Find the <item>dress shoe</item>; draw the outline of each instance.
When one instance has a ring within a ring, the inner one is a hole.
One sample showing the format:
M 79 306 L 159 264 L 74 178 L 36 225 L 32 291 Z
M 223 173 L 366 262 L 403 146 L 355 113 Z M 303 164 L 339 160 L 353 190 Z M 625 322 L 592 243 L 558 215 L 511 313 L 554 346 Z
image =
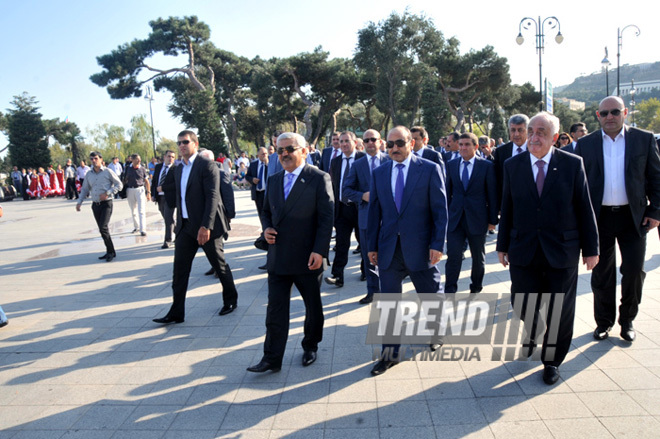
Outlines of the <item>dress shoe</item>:
M 434 352 L 441 348 L 443 344 L 444 343 L 433 343 L 429 345 L 430 350 Z
M 140 235 L 144 237 L 145 236 L 147 236 L 147 233 L 145 232 L 141 232 Z
M 248 367 L 247 370 L 248 371 L 256 373 L 262 373 L 270 370 L 274 372 L 277 372 L 281 370 L 281 366 L 277 366 L 266 361 L 265 360 L 261 360 L 258 364 Z
M 236 309 L 237 305 L 235 304 L 227 304 L 223 306 L 219 312 L 219 315 L 224 315 L 228 314 L 232 312 Z
M 267 264 L 266 264 L 259 266 L 258 269 L 263 270 L 267 270 Z
M 355 250 L 353 250 L 352 254 L 359 254 L 361 253 L 361 249 L 359 245 Z
M 215 274 L 214 270 L 212 267 L 211 269 L 204 273 L 204 275 L 209 276 Z
M 166 242 L 161 246 L 161 249 L 166 249 L 170 248 L 170 244 Z
M 102 260 L 107 259 L 108 255 L 107 251 L 105 254 L 97 258 L 100 260 Z
M 359 303 L 362 304 L 368 304 L 373 302 L 373 295 L 367 294 L 366 296 L 359 300 Z
M 488 230 L 488 234 L 492 235 L 493 234 L 495 233 L 494 230 Z
M 0 328 L 4 327 L 4 326 L 8 325 L 8 320 L 0 322 Z
M 169 316 L 164 316 L 166 317 L 153 319 L 153 322 L 163 324 L 180 323 L 184 322 L 184 319 L 175 319 Z
M 376 363 L 376 365 L 372 368 L 371 373 L 371 375 L 376 376 L 381 375 L 387 371 L 390 368 L 396 365 L 398 363 L 394 361 L 381 360 Z
M 106 258 L 107 263 L 108 262 L 111 262 L 116 256 L 115 254 L 108 254 Z
M 332 276 L 334 277 L 327 277 L 325 278 L 325 282 L 330 285 L 334 285 L 337 287 L 343 287 L 344 283 L 343 278 Z
M 621 338 L 629 342 L 633 342 L 634 341 L 636 337 L 636 333 L 633 327 L 632 322 L 625 324 L 621 324 L 621 332 L 620 334 Z
M 593 333 L 594 339 L 599 340 L 604 340 L 608 338 L 609 334 L 609 331 L 613 328 L 609 327 L 598 326 Z
M 302 365 L 306 367 L 310 365 L 316 361 L 317 357 L 317 353 L 313 351 L 309 351 L 305 350 L 303 354 L 302 359 Z
M 138 229 L 132 229 L 134 230 L 130 233 L 134 233 L 138 232 Z
M 360 281 L 366 281 L 366 274 L 362 273 L 360 277 Z
M 543 376 L 543 380 L 546 384 L 551 385 L 555 384 L 559 379 L 560 375 L 558 369 L 558 367 L 554 366 L 547 365 L 544 367 Z

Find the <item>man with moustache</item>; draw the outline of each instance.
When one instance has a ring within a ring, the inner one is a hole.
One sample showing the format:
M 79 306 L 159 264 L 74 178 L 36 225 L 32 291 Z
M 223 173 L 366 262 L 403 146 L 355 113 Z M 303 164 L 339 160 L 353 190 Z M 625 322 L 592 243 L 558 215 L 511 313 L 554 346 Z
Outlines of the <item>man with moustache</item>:
M 527 151 L 527 127 L 529 120 L 528 116 L 521 114 L 517 114 L 510 117 L 508 123 L 509 135 L 510 141 L 507 143 L 496 148 L 493 154 L 497 183 L 498 207 L 501 203 L 501 196 L 503 185 L 503 169 L 504 163 L 507 159 Z
M 378 131 L 373 129 L 369 129 L 363 133 L 363 140 L 367 156 L 356 160 L 343 184 L 343 196 L 345 201 L 350 201 L 358 206 L 358 222 L 361 246 L 361 251 L 367 283 L 367 295 L 360 300 L 359 304 L 367 304 L 373 302 L 373 295 L 380 292 L 379 280 L 375 272 L 375 267 L 368 258 L 367 244 L 367 223 L 370 189 L 373 171 L 383 163 L 389 160 L 389 156 L 379 151 L 382 140 Z
M 326 147 L 322 150 L 321 165 L 320 169 L 326 172 L 330 173 L 331 161 L 341 154 L 339 139 L 341 132 L 333 132 L 331 136 L 331 148 Z
M 644 264 L 648 231 L 658 226 L 660 218 L 660 160 L 657 147 L 652 133 L 623 125 L 628 111 L 620 97 L 610 96 L 600 102 L 597 114 L 602 129 L 579 139 L 575 153 L 581 156 L 584 160 L 594 210 L 597 217 L 600 239 L 601 261 L 592 273 L 591 284 L 594 295 L 594 312 L 597 327 L 594 332 L 594 339 L 605 340 L 616 320 L 616 243 L 618 243 L 621 255 L 621 298 L 618 321 L 621 328 L 620 337 L 631 343 L 637 337 L 632 323 L 637 315 L 645 279 Z
M 324 321 L 320 289 L 325 260 L 328 256 L 334 211 L 334 203 L 330 175 L 306 163 L 306 141 L 300 134 L 284 133 L 277 138 L 277 150 L 283 170 L 270 176 L 263 211 L 264 235 L 269 245 L 267 261 L 268 281 L 268 302 L 266 318 L 266 336 L 264 346 L 264 354 L 260 362 L 246 369 L 251 372 L 262 373 L 270 370 L 275 372 L 281 369 L 289 331 L 290 299 L 294 284 L 304 300 L 305 312 L 302 365 L 307 367 L 316 361 L 318 345 L 321 341 Z
M 445 164 L 454 159 L 460 158 L 458 143 L 459 138 L 460 134 L 457 132 L 452 132 L 446 136 L 446 151 L 442 154 L 443 160 Z

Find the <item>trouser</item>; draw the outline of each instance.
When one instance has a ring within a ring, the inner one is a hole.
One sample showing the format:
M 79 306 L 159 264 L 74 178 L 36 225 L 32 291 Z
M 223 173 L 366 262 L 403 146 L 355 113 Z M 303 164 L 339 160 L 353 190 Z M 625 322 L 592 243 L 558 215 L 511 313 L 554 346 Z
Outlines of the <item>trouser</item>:
M 463 217 L 454 231 L 447 232 L 447 259 L 445 267 L 446 284 L 445 285 L 445 293 L 457 293 L 457 283 L 459 278 L 462 265 L 462 257 L 464 244 L 467 238 L 472 258 L 470 293 L 479 293 L 483 288 L 483 280 L 485 272 L 485 247 L 486 233 L 474 235 L 469 234 L 468 226 L 463 213 Z
M 108 226 L 113 210 L 113 204 L 111 199 L 99 202 L 92 202 L 92 210 L 102 238 L 106 248 L 106 253 L 115 255 L 115 249 L 110 234 Z
M 360 241 L 365 243 L 364 247 L 360 245 L 362 260 L 363 265 L 364 263 L 364 268 L 366 277 L 367 287 L 367 294 L 371 296 L 375 294 L 380 292 L 379 277 L 371 270 L 375 270 L 375 266 L 372 265 L 368 258 L 367 234 L 367 229 L 360 229 L 360 234 L 361 238 Z
M 141 186 L 141 187 L 127 189 L 127 196 L 129 207 L 131 211 L 135 231 L 138 230 L 143 234 L 146 230 L 146 201 L 145 188 Z
M 174 216 L 175 208 L 170 208 L 166 201 L 164 196 L 160 196 L 158 200 L 158 204 L 159 210 L 164 220 L 165 224 L 165 231 L 164 242 L 168 243 L 172 241 L 173 230 L 174 226 Z
M 354 230 L 358 230 L 358 217 L 357 206 L 354 204 L 348 204 L 340 202 L 337 208 L 338 210 L 335 223 L 336 233 L 336 251 L 331 272 L 334 277 L 343 279 L 344 269 L 348 262 L 348 257 L 350 246 L 351 236 Z
M 66 181 L 66 187 L 65 191 L 67 199 L 71 199 L 78 198 L 78 195 L 76 189 L 75 182 L 75 178 L 67 178 Z
M 22 194 L 23 190 L 22 185 L 22 180 L 20 179 L 15 179 L 17 180 L 13 180 L 13 184 L 17 192 L 16 196 L 19 192 L 20 193 Z
M 265 229 L 262 219 L 262 212 L 265 199 L 265 191 L 263 190 L 261 191 L 256 191 L 255 194 L 255 203 L 257 212 L 260 222 L 262 226 L 262 230 Z

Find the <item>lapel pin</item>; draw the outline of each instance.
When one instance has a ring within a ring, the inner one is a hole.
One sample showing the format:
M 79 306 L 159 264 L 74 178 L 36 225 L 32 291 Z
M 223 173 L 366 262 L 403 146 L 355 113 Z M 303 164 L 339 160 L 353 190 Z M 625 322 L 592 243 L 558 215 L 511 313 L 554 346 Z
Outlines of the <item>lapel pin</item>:
M 301 178 L 301 182 L 304 183 L 305 183 L 305 179 L 303 178 Z
M 557 169 L 558 168 L 553 168 L 553 171 L 556 171 Z

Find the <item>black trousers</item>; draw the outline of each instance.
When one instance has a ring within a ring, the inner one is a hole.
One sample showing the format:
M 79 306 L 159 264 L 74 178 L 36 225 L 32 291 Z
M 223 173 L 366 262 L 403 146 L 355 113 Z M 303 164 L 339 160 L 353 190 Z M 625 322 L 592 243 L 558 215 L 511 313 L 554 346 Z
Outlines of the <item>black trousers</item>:
M 158 207 L 161 214 L 164 220 L 165 224 L 165 233 L 164 242 L 171 242 L 173 233 L 174 225 L 174 216 L 175 208 L 170 208 L 167 203 L 164 196 L 159 196 L 158 203 Z
M 92 201 L 92 210 L 102 238 L 106 247 L 106 252 L 115 256 L 115 249 L 110 234 L 108 226 L 113 210 L 113 204 L 111 199 L 97 203 Z
M 198 230 L 194 230 L 188 221 L 185 220 L 180 233 L 176 235 L 176 241 L 174 256 L 172 290 L 173 288 L 173 303 L 167 316 L 177 319 L 185 319 L 185 302 L 192 263 L 200 246 L 196 239 Z M 209 240 L 205 245 L 201 246 L 214 270 L 218 273 L 220 282 L 222 286 L 223 304 L 236 304 L 238 295 L 231 270 L 225 259 L 222 237 Z
M 336 251 L 332 267 L 332 275 L 339 278 L 343 278 L 344 269 L 348 262 L 348 256 L 350 248 L 351 236 L 354 230 L 359 234 L 358 221 L 358 213 L 356 204 L 347 204 L 340 202 L 337 207 L 337 215 L 335 220 L 336 238 Z
M 268 302 L 266 320 L 266 334 L 263 359 L 276 366 L 281 366 L 289 331 L 290 309 L 290 298 L 293 285 L 297 288 L 303 299 L 305 307 L 304 334 L 302 344 L 303 350 L 316 352 L 319 344 L 322 340 L 324 318 L 320 292 L 320 288 L 323 272 L 319 271 L 314 273 L 294 275 L 280 275 L 270 272 L 268 274 Z
M 618 241 L 622 261 L 620 271 L 622 275 L 621 282 L 621 303 L 619 307 L 619 323 L 628 323 L 634 320 L 638 312 L 638 308 L 642 298 L 642 290 L 646 274 L 644 270 L 644 261 L 646 249 L 646 234 L 640 236 L 638 232 L 638 225 L 634 224 L 628 205 L 615 211 L 602 205 L 598 220 L 600 255 L 600 261 L 593 270 L 591 278 L 591 284 L 594 295 L 594 312 L 597 325 L 604 327 L 612 327 L 616 319 L 616 255 L 615 246 Z
M 67 178 L 66 183 L 66 187 L 65 191 L 67 199 L 71 199 L 78 198 L 78 194 L 76 190 L 75 183 L 75 178 Z
M 471 293 L 479 293 L 483 288 L 483 280 L 485 272 L 485 249 L 486 233 L 474 235 L 469 234 L 465 214 L 463 214 L 458 226 L 454 231 L 448 231 L 447 236 L 447 259 L 445 267 L 446 284 L 445 285 L 445 293 L 457 293 L 457 283 L 459 278 L 462 265 L 462 257 L 466 240 L 467 239 L 472 257 L 471 279 L 470 290 Z
M 525 322 L 525 327 L 529 328 L 528 333 L 537 342 L 536 335 L 545 330 L 541 354 L 541 358 L 544 365 L 560 366 L 569 351 L 572 340 L 575 310 L 578 265 L 568 268 L 554 268 L 550 266 L 539 244 L 534 257 L 528 266 L 511 265 L 510 269 L 512 300 L 514 304 L 519 300 L 524 300 L 523 314 L 518 316 Z M 550 295 L 547 314 L 539 318 L 539 311 L 538 307 L 542 302 L 541 295 Z M 534 304 L 535 308 L 531 313 L 533 317 L 533 323 L 525 320 L 526 303 Z M 555 298 L 560 297 L 563 292 L 563 300 L 560 308 L 555 308 Z M 548 331 L 544 326 L 554 321 L 558 321 L 558 327 L 551 326 Z M 539 300 L 532 300 L 531 294 L 536 294 Z M 559 310 L 560 318 L 553 314 Z

